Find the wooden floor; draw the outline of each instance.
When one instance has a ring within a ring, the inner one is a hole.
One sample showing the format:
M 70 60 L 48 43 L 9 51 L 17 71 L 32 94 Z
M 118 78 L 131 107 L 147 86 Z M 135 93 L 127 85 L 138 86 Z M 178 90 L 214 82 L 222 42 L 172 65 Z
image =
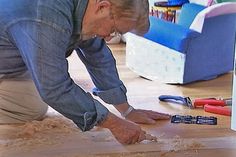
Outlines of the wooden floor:
M 14 136 L 17 132 L 22 131 L 22 126 L 0 126 L 0 157 L 68 157 L 101 156 L 106 157 L 110 156 L 115 157 L 125 156 L 134 157 L 212 157 L 236 157 L 236 133 L 230 129 L 230 117 L 212 114 L 205 112 L 201 109 L 196 109 L 192 110 L 183 106 L 174 104 L 159 102 L 158 96 L 164 94 L 186 96 L 191 98 L 216 97 L 231 98 L 232 82 L 232 74 L 230 73 L 221 76 L 216 79 L 209 81 L 198 82 L 186 85 L 169 85 L 156 81 L 150 81 L 140 77 L 128 69 L 125 65 L 125 45 L 110 45 L 111 48 L 117 61 L 118 70 L 122 79 L 128 90 L 128 99 L 131 105 L 137 108 L 149 109 L 172 114 L 183 114 L 207 116 L 216 116 L 218 119 L 218 125 L 214 126 L 206 125 L 182 124 L 171 124 L 170 121 L 158 121 L 154 126 L 145 125 L 141 126 L 148 132 L 158 137 L 158 142 L 153 142 L 145 141 L 139 144 L 125 146 L 118 143 L 112 136 L 108 130 L 96 128 L 89 132 L 83 133 L 77 130 L 67 133 L 57 131 L 56 124 L 52 130 L 35 131 L 38 135 L 33 138 L 14 139 L 20 136 Z M 80 85 L 86 90 L 90 90 L 93 86 L 84 67 L 74 53 L 69 59 L 70 65 L 70 73 L 76 83 Z M 118 114 L 112 106 L 104 104 L 113 112 Z M 37 139 L 41 137 L 41 142 Z

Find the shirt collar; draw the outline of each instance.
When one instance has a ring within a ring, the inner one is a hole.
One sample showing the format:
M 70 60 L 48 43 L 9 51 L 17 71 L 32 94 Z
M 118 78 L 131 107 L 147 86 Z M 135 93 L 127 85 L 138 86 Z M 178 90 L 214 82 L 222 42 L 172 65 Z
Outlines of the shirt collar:
M 82 28 L 83 17 L 84 17 L 88 3 L 88 0 L 74 0 L 76 1 L 75 5 L 75 9 L 73 17 L 74 26 L 73 33 L 74 34 L 78 35 L 81 34 Z

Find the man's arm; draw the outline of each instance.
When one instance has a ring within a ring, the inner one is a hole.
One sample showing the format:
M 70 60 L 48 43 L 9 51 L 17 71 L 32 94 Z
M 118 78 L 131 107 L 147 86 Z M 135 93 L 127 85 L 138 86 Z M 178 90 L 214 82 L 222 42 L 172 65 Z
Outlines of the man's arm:
M 104 120 L 108 114 L 108 110 L 99 102 L 93 99 L 91 95 L 87 93 L 73 82 L 68 73 L 68 65 L 65 54 L 71 34 L 70 27 L 66 29 L 59 26 L 49 24 L 44 22 L 26 21 L 21 21 L 9 27 L 8 32 L 11 37 L 12 41 L 16 46 L 32 76 L 32 78 L 43 100 L 56 110 L 68 118 L 74 121 L 81 130 L 85 131 L 90 129 Z
M 118 105 L 116 104 L 121 104 L 127 102 L 126 91 L 126 89 L 123 83 L 120 79 L 117 70 L 116 66 L 116 62 L 110 50 L 107 46 L 104 40 L 103 40 L 99 38 L 96 38 L 86 41 L 80 43 L 80 47 L 76 50 L 78 55 L 85 65 L 88 71 L 95 86 L 93 90 L 93 94 L 100 97 L 104 101 L 109 104 Z
M 164 114 L 152 111 L 136 109 L 132 108 L 127 101 L 126 93 L 126 89 L 123 83 L 120 79 L 117 71 L 116 64 L 115 60 L 110 50 L 106 44 L 105 41 L 99 38 L 95 38 L 84 42 L 81 42 L 80 47 L 77 51 L 78 56 L 79 56 L 85 65 L 96 87 L 93 91 L 94 95 L 99 96 L 104 101 L 109 104 L 113 104 L 114 107 L 126 118 L 134 122 L 139 123 L 153 124 L 158 119 L 168 119 L 171 117 L 167 114 Z

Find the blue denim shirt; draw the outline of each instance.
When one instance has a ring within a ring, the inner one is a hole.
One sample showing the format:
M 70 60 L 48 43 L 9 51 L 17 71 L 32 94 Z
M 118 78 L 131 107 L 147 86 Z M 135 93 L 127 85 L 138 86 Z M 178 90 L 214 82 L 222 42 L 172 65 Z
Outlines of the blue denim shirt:
M 92 97 L 90 93 L 87 93 L 72 81 L 68 72 L 68 63 L 66 57 L 75 49 L 78 55 L 85 65 L 90 75 L 95 86 L 93 93 L 98 96 L 107 103 L 116 105 L 127 101 L 126 93 L 126 89 L 119 77 L 117 72 L 115 60 L 105 42 L 101 38 L 96 38 L 85 41 L 80 41 L 80 34 L 82 26 L 82 21 L 88 2 L 87 0 L 0 0 L 0 75 L 6 78 L 15 76 L 28 70 L 31 74 L 33 80 L 43 100 L 56 110 L 75 122 L 82 131 L 88 130 L 102 121 L 106 118 L 108 111 L 103 105 Z

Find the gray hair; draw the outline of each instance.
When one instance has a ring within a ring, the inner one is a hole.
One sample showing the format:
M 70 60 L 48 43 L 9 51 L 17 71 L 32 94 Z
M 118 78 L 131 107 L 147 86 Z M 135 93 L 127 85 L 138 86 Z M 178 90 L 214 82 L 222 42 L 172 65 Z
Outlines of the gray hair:
M 142 35 L 148 31 L 150 25 L 149 18 L 149 5 L 148 0 L 108 0 L 111 2 L 112 6 L 112 14 L 117 18 L 124 19 L 124 18 L 136 21 L 136 27 L 133 32 L 139 35 Z

